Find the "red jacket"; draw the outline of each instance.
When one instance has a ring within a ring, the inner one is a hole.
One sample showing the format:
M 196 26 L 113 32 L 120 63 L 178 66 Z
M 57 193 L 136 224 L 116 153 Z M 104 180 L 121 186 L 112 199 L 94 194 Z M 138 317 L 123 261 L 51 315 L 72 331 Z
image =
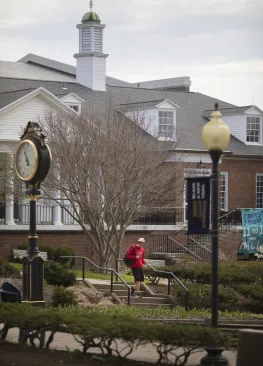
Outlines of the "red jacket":
M 127 255 L 128 258 L 132 260 L 132 264 L 131 267 L 142 268 L 145 263 L 146 263 L 144 259 L 144 248 L 140 247 L 139 247 L 135 244 L 129 248 Z M 136 256 L 141 256 L 137 259 L 136 260 Z

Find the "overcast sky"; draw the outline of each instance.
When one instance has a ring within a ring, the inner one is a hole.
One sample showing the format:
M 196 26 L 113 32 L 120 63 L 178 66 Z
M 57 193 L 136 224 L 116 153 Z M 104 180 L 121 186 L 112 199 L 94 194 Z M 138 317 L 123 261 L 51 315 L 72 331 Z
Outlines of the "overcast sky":
M 109 54 L 107 61 L 107 75 L 133 82 L 183 76 L 190 76 L 192 81 L 191 91 L 198 91 L 238 105 L 256 104 L 263 109 L 263 0 L 94 0 L 94 11 L 98 13 L 103 23 L 107 25 L 104 32 L 104 52 Z M 75 25 L 81 21 L 83 14 L 89 10 L 89 0 L 0 0 L 0 60 L 16 61 L 28 53 L 33 53 L 67 63 L 75 65 L 74 53 L 78 52 L 78 32 Z

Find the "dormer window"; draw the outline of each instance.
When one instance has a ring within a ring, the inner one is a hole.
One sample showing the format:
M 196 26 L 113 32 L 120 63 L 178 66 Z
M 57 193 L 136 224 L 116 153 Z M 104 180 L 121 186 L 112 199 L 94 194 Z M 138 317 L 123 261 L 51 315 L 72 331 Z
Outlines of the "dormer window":
M 158 137 L 171 138 L 173 137 L 174 133 L 174 111 L 170 111 L 160 110 L 158 112 Z
M 261 144 L 261 135 L 262 131 L 261 124 L 261 117 L 257 116 L 252 116 L 254 117 L 248 116 L 247 119 L 246 141 L 247 143 L 252 144 Z
M 77 112 L 77 113 L 81 113 L 79 112 L 80 108 L 80 105 L 69 105 L 70 107 L 71 108 Z
M 73 93 L 71 93 L 66 95 L 62 98 L 61 99 L 65 104 L 76 112 L 76 113 L 81 114 L 81 108 L 83 103 L 85 103 L 85 101 L 81 98 L 75 94 Z

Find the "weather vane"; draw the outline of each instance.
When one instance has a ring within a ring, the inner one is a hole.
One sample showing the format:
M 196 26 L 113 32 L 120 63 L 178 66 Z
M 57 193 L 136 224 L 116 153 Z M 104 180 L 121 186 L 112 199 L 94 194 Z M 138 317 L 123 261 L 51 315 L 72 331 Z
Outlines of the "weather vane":
M 93 5 L 93 1 L 91 0 L 90 3 L 90 9 L 92 13 Z

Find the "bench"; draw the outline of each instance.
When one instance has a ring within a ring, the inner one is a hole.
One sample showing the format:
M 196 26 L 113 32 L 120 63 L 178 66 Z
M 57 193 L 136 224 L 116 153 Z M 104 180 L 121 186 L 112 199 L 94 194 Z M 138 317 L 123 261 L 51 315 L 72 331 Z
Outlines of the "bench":
M 23 258 L 27 256 L 27 251 L 25 250 L 13 249 L 13 258 L 16 259 L 22 260 Z M 39 255 L 44 259 L 42 260 L 47 261 L 47 252 L 39 252 Z

